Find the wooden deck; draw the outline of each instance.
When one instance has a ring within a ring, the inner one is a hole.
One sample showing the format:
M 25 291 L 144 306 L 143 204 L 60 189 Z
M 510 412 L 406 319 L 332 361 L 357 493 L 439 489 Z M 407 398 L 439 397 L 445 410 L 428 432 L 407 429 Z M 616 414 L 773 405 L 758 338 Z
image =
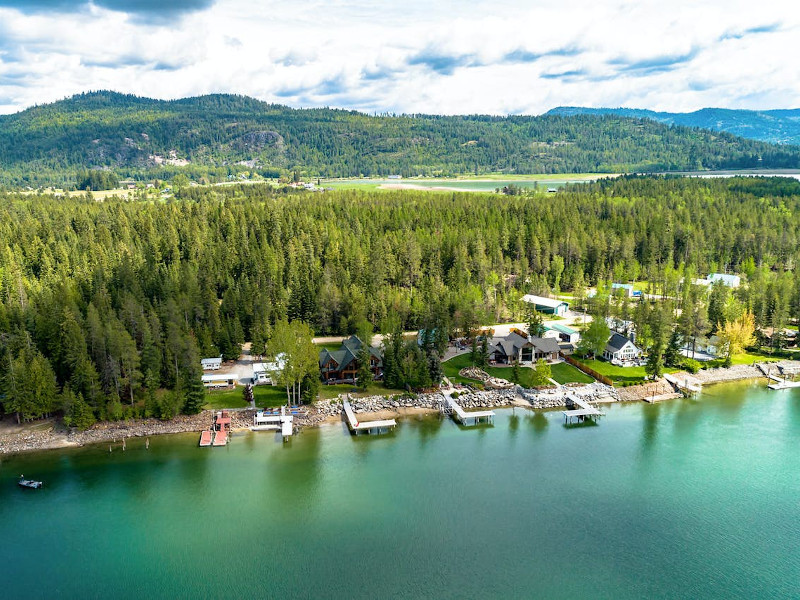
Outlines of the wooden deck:
M 343 409 L 350 431 L 356 434 L 356 435 L 363 431 L 370 433 L 380 433 L 396 426 L 396 422 L 394 419 L 384 420 L 378 420 L 363 422 L 359 422 L 348 400 L 343 400 Z

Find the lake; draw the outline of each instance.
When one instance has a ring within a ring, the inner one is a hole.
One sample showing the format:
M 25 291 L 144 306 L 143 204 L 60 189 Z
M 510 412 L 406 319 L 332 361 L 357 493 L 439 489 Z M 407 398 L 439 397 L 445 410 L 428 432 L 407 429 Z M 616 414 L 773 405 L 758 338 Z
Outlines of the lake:
M 532 176 L 528 178 L 523 177 L 510 179 L 428 179 L 420 178 L 398 179 L 377 179 L 365 178 L 322 180 L 321 186 L 339 189 L 385 189 L 402 188 L 423 190 L 489 192 L 511 185 L 524 189 L 537 189 L 545 193 L 548 189 L 559 189 L 570 183 L 590 182 L 609 175 L 572 175 L 566 174 L 554 176 Z
M 564 427 L 562 413 L 499 410 L 493 426 L 466 429 L 437 417 L 402 420 L 393 435 L 351 437 L 340 423 L 305 431 L 284 445 L 269 433 L 237 433 L 228 447 L 200 449 L 195 434 L 151 438 L 149 451 L 142 440 L 128 440 L 127 451 L 107 445 L 4 457 L 0 465 L 0 555 L 5 596 L 16 598 L 306 597 L 311 598 L 724 598 L 797 598 L 800 570 L 800 391 L 770 392 L 760 382 L 714 385 L 698 398 L 661 403 L 612 405 L 597 426 Z M 41 491 L 18 489 L 14 481 L 21 474 L 46 481 Z

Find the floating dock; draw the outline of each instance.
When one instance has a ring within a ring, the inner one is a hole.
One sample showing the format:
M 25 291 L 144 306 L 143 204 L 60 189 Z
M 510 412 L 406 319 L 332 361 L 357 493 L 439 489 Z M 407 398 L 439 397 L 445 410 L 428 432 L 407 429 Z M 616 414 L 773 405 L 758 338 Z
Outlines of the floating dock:
M 366 422 L 359 422 L 348 400 L 343 400 L 343 410 L 347 420 L 348 426 L 351 432 L 357 435 L 362 432 L 373 433 L 382 433 L 396 426 L 396 422 L 394 419 L 370 421 Z
M 214 437 L 213 446 L 225 446 L 228 441 L 228 434 L 225 429 L 221 429 L 215 433 Z
M 600 410 L 592 406 L 587 402 L 581 398 L 570 393 L 567 397 L 572 403 L 581 408 L 570 410 L 562 411 L 565 417 L 565 422 L 572 422 L 573 417 L 579 421 L 583 421 L 588 418 L 593 418 L 605 415 Z
M 494 411 L 473 411 L 467 412 L 455 401 L 449 393 L 445 393 L 444 396 L 446 405 L 450 410 L 450 414 L 454 414 L 458 422 L 466 426 L 471 425 L 475 425 L 483 421 L 491 424 L 495 415 Z
M 213 434 L 212 430 L 204 430 L 201 434 L 199 444 L 200 447 L 208 447 L 212 445 Z
M 229 440 L 229 432 L 231 425 L 231 417 L 227 410 L 223 410 L 216 413 L 215 412 L 213 429 L 214 437 L 212 446 L 225 446 Z

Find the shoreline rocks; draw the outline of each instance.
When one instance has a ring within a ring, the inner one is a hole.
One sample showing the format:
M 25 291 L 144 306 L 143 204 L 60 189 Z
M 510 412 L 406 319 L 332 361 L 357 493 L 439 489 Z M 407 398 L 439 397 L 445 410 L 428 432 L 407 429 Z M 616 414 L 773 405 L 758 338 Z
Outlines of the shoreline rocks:
M 202 431 L 210 426 L 215 410 L 206 410 L 197 415 L 180 415 L 169 421 L 150 419 L 98 423 L 84 432 L 65 428 L 53 419 L 29 425 L 0 425 L 0 455 L 108 442 L 120 442 L 123 438 L 151 436 Z M 528 391 L 516 385 L 509 389 L 477 391 L 465 390 L 460 392 L 457 401 L 465 410 L 500 408 L 523 405 L 539 410 L 562 408 L 567 406 L 566 391 L 579 394 L 591 401 L 608 402 L 622 401 L 626 402 L 641 401 L 654 396 L 663 399 L 674 393 L 674 397 L 680 396 L 665 380 L 621 388 L 610 388 L 599 383 L 568 385 Z M 439 412 L 443 401 L 442 393 L 434 392 L 407 396 L 368 396 L 349 400 L 356 414 L 391 412 L 399 414 L 402 409 L 416 409 L 433 412 Z M 750 379 L 763 378 L 763 373 L 755 365 L 735 365 L 731 367 L 703 370 L 693 376 L 704 385 Z M 295 417 L 296 429 L 318 426 L 323 422 L 341 414 L 341 397 L 333 400 L 318 400 L 310 409 L 308 414 Z M 231 410 L 232 429 L 247 429 L 253 424 L 254 409 L 235 410 Z M 783 360 L 773 364 L 782 369 L 800 369 L 800 361 Z

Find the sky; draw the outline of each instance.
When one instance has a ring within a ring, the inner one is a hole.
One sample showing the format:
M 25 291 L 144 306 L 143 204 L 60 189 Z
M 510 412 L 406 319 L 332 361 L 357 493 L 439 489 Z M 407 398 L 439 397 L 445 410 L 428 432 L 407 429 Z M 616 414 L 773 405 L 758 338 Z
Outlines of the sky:
M 0 113 L 10 113 L 86 91 L 105 89 L 168 100 L 211 93 L 236 93 L 295 107 L 339 107 L 371 113 L 486 114 L 539 114 L 557 106 L 626 107 L 681 112 L 707 107 L 759 109 L 800 107 L 800 11 L 793 1 L 687 0 L 529 0 L 525 1 L 379 0 L 0 0 Z

